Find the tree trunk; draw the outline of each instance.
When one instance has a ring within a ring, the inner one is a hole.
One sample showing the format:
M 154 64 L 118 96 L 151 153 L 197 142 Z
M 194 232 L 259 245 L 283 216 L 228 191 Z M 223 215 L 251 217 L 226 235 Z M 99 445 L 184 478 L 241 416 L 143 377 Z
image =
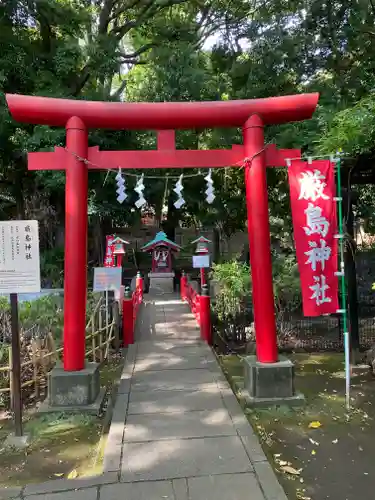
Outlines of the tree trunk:
M 104 261 L 104 258 L 106 234 L 103 233 L 103 228 L 101 222 L 100 216 L 95 216 L 92 221 L 91 228 L 91 236 L 92 246 L 90 258 L 97 265 L 101 266 Z
M 16 218 L 20 220 L 26 220 L 25 201 L 24 184 L 25 170 L 26 166 L 22 158 L 15 162 L 14 171 L 14 183 L 12 191 L 16 202 Z
M 350 188 L 343 193 L 344 214 L 346 221 L 346 230 L 348 237 L 345 247 L 344 260 L 347 288 L 348 286 L 348 310 L 351 344 L 353 359 L 355 363 L 358 356 L 360 346 L 359 329 L 359 316 L 358 305 L 357 282 L 356 264 L 355 260 L 356 250 L 356 245 L 354 237 L 354 225 L 353 202 L 351 189 Z
M 50 198 L 51 198 L 50 202 L 55 206 L 57 222 L 54 229 L 54 237 L 53 248 L 64 248 L 65 242 L 65 194 L 66 193 L 62 192 L 58 194 L 54 193 Z
M 178 211 L 174 206 L 174 197 L 170 194 L 168 201 L 168 211 L 167 220 L 162 222 L 163 229 L 166 234 L 168 239 L 175 242 L 175 233 L 179 223 L 179 215 Z
M 213 243 L 212 247 L 213 251 L 213 262 L 217 262 L 216 263 L 220 261 L 220 232 L 218 228 L 214 226 L 213 231 Z

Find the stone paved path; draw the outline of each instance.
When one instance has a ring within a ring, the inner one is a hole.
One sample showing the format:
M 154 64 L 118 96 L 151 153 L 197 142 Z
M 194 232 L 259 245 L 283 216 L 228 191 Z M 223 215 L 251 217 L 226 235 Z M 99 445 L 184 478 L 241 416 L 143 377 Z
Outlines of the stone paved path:
M 180 302 L 176 296 L 146 297 L 138 326 L 137 342 L 128 350 L 106 448 L 103 475 L 98 478 L 70 481 L 52 481 L 43 485 L 26 487 L 22 495 L 32 500 L 136 500 L 287 500 L 255 436 L 225 378 L 210 348 L 199 341 L 199 331 L 187 305 Z

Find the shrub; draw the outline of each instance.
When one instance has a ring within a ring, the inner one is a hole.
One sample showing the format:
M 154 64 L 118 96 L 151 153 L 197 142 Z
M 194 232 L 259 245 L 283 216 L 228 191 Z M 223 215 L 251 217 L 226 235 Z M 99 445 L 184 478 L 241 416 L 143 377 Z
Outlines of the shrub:
M 220 264 L 213 264 L 212 277 L 218 284 L 214 305 L 214 310 L 217 315 L 219 320 L 222 321 L 229 317 L 233 317 L 244 311 L 251 298 L 251 280 L 249 266 L 236 260 Z
M 216 264 L 213 268 L 212 277 L 217 283 L 217 291 L 213 305 L 213 312 L 219 322 L 217 325 L 224 334 L 227 341 L 231 340 L 242 343 L 249 340 L 254 339 L 254 331 L 251 325 L 252 319 L 252 301 L 251 278 L 249 266 L 235 260 L 221 264 Z M 278 334 L 284 338 L 288 337 L 293 333 L 290 329 L 290 314 L 296 310 L 300 310 L 301 302 L 300 283 L 297 263 L 294 254 L 279 254 L 273 258 L 273 281 L 275 300 L 275 309 Z
M 28 337 L 37 336 L 44 337 L 50 332 L 51 332 L 57 344 L 60 344 L 62 338 L 63 322 L 63 298 L 58 295 L 48 295 L 33 301 L 20 303 L 19 308 L 19 318 L 21 331 L 21 335 Z
M 62 342 L 63 322 L 63 297 L 60 295 L 47 295 L 33 301 L 19 302 L 20 350 L 21 348 L 21 363 L 26 362 L 31 360 L 31 338 L 45 338 L 49 332 L 51 332 L 57 348 L 61 346 Z M 0 366 L 9 366 L 9 346 L 11 342 L 11 334 L 10 305 L 7 297 L 0 297 Z M 86 324 L 90 317 L 99 299 L 99 295 L 89 292 L 87 298 L 87 303 Z M 0 371 L 0 389 L 9 387 L 9 370 L 4 371 Z M 22 383 L 32 379 L 32 373 L 33 367 L 30 363 L 27 367 L 22 370 Z M 9 403 L 9 392 L 4 393 L 0 393 L 0 407 L 8 407 Z M 25 396 L 27 392 L 33 389 L 31 385 L 23 390 Z
M 301 304 L 301 300 L 300 280 L 297 262 L 294 254 L 277 256 L 273 261 L 273 282 L 276 308 L 277 312 L 287 311 L 290 312 L 294 311 L 300 308 Z

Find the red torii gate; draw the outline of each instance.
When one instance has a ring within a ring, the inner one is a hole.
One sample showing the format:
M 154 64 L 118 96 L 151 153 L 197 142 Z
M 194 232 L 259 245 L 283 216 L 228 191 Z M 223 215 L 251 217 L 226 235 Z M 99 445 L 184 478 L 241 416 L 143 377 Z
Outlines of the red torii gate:
M 252 278 L 254 315 L 258 362 L 273 363 L 278 360 L 271 262 L 266 167 L 284 167 L 286 158 L 300 157 L 300 150 L 277 150 L 274 145 L 265 148 L 263 126 L 310 119 L 317 105 L 319 93 L 251 100 L 163 103 L 117 103 L 74 100 L 7 94 L 6 99 L 13 118 L 21 122 L 66 127 L 66 148 L 56 147 L 54 152 L 28 153 L 28 166 L 29 170 L 66 170 L 66 195 L 64 331 L 64 370 L 69 371 L 81 371 L 85 365 L 85 324 L 87 277 L 87 205 L 88 169 L 123 169 L 220 167 L 244 165 Z M 98 147 L 88 148 L 88 132 L 90 128 L 133 129 L 149 129 L 158 131 L 158 149 L 154 151 L 100 151 Z M 242 127 L 244 144 L 228 150 L 175 150 L 174 129 L 227 127 Z

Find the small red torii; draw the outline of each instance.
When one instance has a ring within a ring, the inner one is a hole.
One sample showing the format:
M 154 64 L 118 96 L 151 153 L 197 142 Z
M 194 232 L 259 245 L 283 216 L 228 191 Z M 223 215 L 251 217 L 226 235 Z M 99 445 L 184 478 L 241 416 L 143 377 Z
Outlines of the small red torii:
M 264 126 L 310 119 L 318 103 L 319 93 L 249 100 L 202 102 L 154 103 L 114 103 L 62 99 L 6 94 L 7 103 L 13 118 L 21 122 L 66 127 L 66 148 L 56 147 L 54 152 L 28 153 L 28 166 L 29 170 L 66 170 L 66 196 L 64 306 L 64 370 L 69 371 L 79 371 L 85 367 L 85 333 L 87 278 L 87 227 L 88 169 L 98 169 L 200 168 L 244 166 L 253 293 L 253 302 L 257 358 L 262 363 L 274 363 L 278 360 L 270 244 L 266 167 L 284 167 L 286 158 L 300 157 L 300 150 L 278 150 L 274 145 L 265 147 L 264 140 Z M 100 151 L 98 147 L 88 147 L 88 132 L 90 128 L 157 130 L 158 149 L 153 151 Z M 228 150 L 176 150 L 174 130 L 192 128 L 211 128 L 216 127 L 243 127 L 243 145 L 236 145 Z

